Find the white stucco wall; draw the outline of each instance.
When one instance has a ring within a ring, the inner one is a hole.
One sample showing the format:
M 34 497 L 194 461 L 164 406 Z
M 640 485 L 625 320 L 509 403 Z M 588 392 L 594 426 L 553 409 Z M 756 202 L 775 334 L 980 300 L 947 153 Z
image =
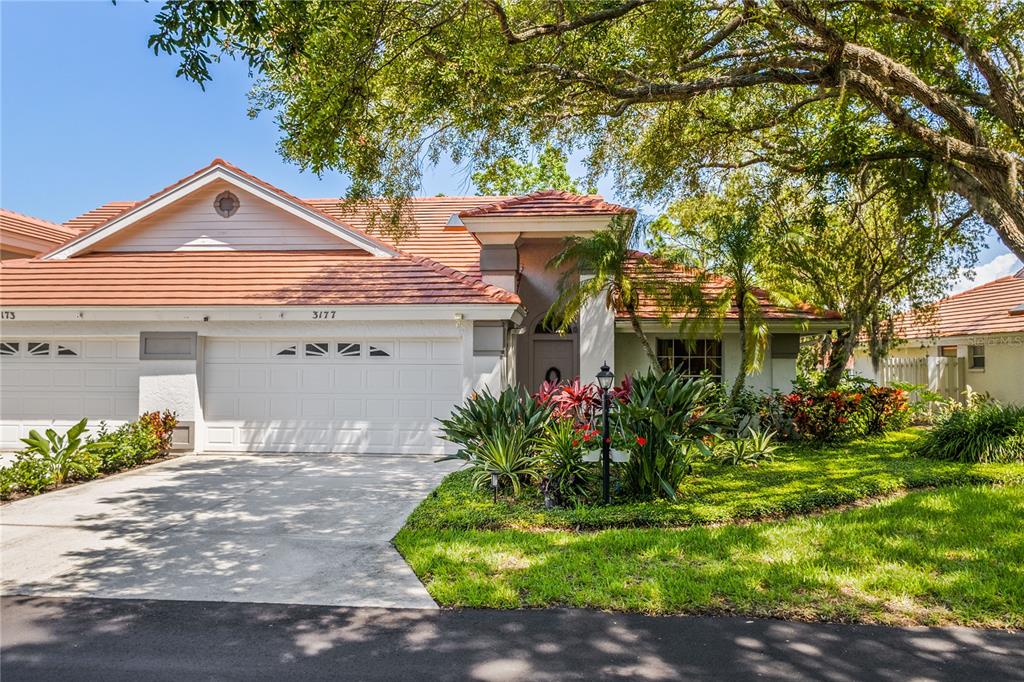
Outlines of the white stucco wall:
M 770 359 L 770 347 L 761 371 L 746 375 L 746 389 L 761 392 L 768 392 L 774 389 L 785 392 L 789 391 L 796 376 L 796 359 Z M 647 370 L 650 364 L 640 342 L 635 335 L 629 332 L 617 331 L 615 339 L 615 364 L 613 368 L 618 378 L 625 373 L 640 373 Z M 731 385 L 735 379 L 740 365 L 740 339 L 738 333 L 724 333 L 722 337 L 722 372 L 723 382 L 727 385 Z M 648 335 L 653 346 L 656 336 L 671 336 L 671 333 Z
M 974 391 L 988 393 L 1001 402 L 1024 405 L 1024 336 L 1016 343 L 990 343 L 985 345 L 985 362 L 986 366 L 984 370 L 966 369 L 966 383 Z

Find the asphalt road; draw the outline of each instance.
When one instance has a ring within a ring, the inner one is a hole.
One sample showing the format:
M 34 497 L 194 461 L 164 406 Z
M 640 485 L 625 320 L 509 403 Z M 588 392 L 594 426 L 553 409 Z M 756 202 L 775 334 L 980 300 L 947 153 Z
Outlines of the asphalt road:
M 23 680 L 150 680 L 365 679 L 518 680 L 627 678 L 649 680 L 739 679 L 834 680 L 1024 680 L 1024 636 L 1018 633 L 964 629 L 910 629 L 799 623 L 738 618 L 650 617 L 579 610 L 495 611 L 465 610 L 404 610 L 245 603 L 30 597 L 3 597 L 0 614 L 0 675 L 4 682 Z

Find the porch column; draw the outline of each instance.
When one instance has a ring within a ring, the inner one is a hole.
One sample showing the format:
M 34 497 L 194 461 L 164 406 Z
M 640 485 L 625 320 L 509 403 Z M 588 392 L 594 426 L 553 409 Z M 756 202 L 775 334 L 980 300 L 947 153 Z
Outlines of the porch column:
M 581 311 L 579 319 L 579 366 L 581 383 L 591 383 L 603 364 L 607 363 L 615 373 L 617 378 L 621 378 L 622 372 L 614 367 L 615 355 L 615 313 L 605 305 L 605 301 L 602 297 L 588 302 Z

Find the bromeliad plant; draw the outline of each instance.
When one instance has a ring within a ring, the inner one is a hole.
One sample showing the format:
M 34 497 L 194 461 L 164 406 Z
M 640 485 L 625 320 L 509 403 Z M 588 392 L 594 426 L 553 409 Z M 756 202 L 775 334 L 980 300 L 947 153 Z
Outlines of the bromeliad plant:
M 473 469 L 473 485 L 477 490 L 491 486 L 492 475 L 497 477 L 498 487 L 510 489 L 514 497 L 519 495 L 524 484 L 537 481 L 540 477 L 540 463 L 534 452 L 535 437 L 528 434 L 526 428 L 519 424 L 499 425 L 489 436 L 473 443 L 469 447 L 469 461 Z
M 534 442 L 539 438 L 551 416 L 552 406 L 533 400 L 521 389 L 509 387 L 496 396 L 489 392 L 475 393 L 463 404 L 454 408 L 450 417 L 438 420 L 445 439 L 461 447 L 456 453 L 442 458 L 437 461 L 456 459 L 471 461 L 473 448 L 492 436 L 501 428 L 514 424 L 520 425 L 523 429 L 528 442 Z
M 774 432 L 769 430 L 759 430 L 747 425 L 746 436 L 726 439 L 714 451 L 715 460 L 721 465 L 734 465 L 757 466 L 763 462 L 772 462 L 774 458 L 774 452 L 781 446 L 773 442 Z
M 593 467 L 582 459 L 586 451 L 600 444 L 600 434 L 589 424 L 579 425 L 569 418 L 554 418 L 548 425 L 538 443 L 539 458 L 544 471 L 542 491 L 551 497 L 555 503 L 561 506 L 575 506 L 585 501 L 588 490 L 587 484 Z
M 617 433 L 621 441 L 620 447 L 630 452 L 630 458 L 621 468 L 623 488 L 628 495 L 641 499 L 659 497 L 674 499 L 679 486 L 691 467 L 691 459 L 695 451 L 711 457 L 709 446 L 732 421 L 732 413 L 717 400 L 717 386 L 709 379 L 686 380 L 673 371 L 660 376 L 650 372 L 634 379 L 629 401 L 620 403 L 617 409 Z

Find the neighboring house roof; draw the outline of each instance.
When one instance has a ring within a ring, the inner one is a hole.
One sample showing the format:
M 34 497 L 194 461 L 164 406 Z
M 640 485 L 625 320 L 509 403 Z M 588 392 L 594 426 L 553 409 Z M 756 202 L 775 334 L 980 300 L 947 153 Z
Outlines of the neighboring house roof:
M 62 260 L 11 260 L 0 265 L 0 294 L 5 306 L 287 305 L 479 304 L 520 303 L 519 297 L 424 258 L 403 256 L 385 259 L 364 254 L 336 251 L 240 251 L 132 253 L 95 253 Z
M 821 310 L 809 305 L 783 306 L 772 301 L 768 292 L 762 289 L 753 289 L 759 304 L 762 317 L 767 320 L 826 321 L 833 321 L 841 319 L 841 315 L 833 311 Z M 700 271 L 663 261 L 643 252 L 634 252 L 634 270 L 645 268 L 647 276 L 663 281 L 672 281 L 685 284 L 694 282 Z M 717 300 L 729 284 L 729 279 L 713 275 L 706 275 L 700 289 L 708 302 Z M 637 311 L 641 319 L 663 319 L 662 308 L 648 295 L 642 293 Z M 739 310 L 733 304 L 726 315 L 726 320 L 736 320 L 739 316 Z M 670 314 L 670 319 L 681 320 L 687 317 L 687 311 L 681 310 Z M 616 319 L 623 320 L 629 319 L 624 310 L 618 310 Z
M 38 242 L 42 252 L 72 239 L 77 233 L 67 227 L 5 209 L 0 208 L 0 244 L 6 245 L 8 241 L 23 240 L 28 240 L 33 243 Z
M 603 197 L 596 195 L 577 195 L 559 190 L 544 190 L 525 195 L 501 199 L 493 203 L 459 212 L 459 217 L 529 217 L 595 215 L 615 215 L 636 212 L 632 209 L 604 201 Z
M 929 309 L 920 313 L 909 312 L 894 319 L 894 333 L 897 338 L 908 339 L 924 339 L 998 333 L 1024 332 L 1024 316 L 1013 312 L 1019 308 L 1024 310 L 1024 269 L 1014 275 L 1004 277 L 943 299 Z

